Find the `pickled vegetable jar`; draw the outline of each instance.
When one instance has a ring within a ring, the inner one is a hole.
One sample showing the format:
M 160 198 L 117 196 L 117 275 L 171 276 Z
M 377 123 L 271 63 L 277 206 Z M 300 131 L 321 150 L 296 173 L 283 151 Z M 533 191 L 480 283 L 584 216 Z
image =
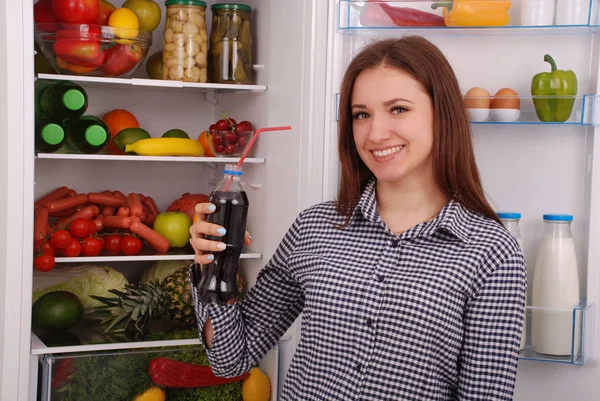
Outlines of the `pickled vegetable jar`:
M 211 7 L 212 13 L 212 24 L 210 41 L 210 79 L 216 83 L 249 84 L 251 80 L 252 64 L 252 40 L 250 20 L 251 7 L 243 4 L 215 4 Z
M 208 36 L 206 24 L 206 3 L 198 0 L 166 0 L 166 10 L 165 28 L 163 42 L 163 80 L 176 80 L 188 82 L 206 83 L 208 79 Z

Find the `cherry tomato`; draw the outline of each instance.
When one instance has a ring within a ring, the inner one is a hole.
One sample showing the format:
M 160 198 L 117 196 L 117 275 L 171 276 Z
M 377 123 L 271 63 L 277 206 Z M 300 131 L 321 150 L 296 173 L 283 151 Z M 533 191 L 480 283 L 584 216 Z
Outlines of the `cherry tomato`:
M 50 241 L 46 240 L 38 248 L 41 253 L 49 253 L 53 255 L 56 253 L 56 250 Z
M 66 257 L 76 257 L 80 255 L 82 251 L 82 246 L 80 242 L 77 238 L 72 238 L 70 243 L 69 246 L 61 250 L 63 255 Z
M 121 250 L 124 254 L 129 256 L 139 254 L 143 246 L 142 242 L 139 238 L 127 235 L 121 239 Z
M 229 123 L 225 120 L 222 119 L 218 121 L 217 122 L 215 125 L 217 130 L 227 130 L 230 128 Z
M 72 236 L 78 238 L 82 238 L 86 237 L 89 233 L 90 224 L 88 219 L 77 218 L 70 223 L 69 230 Z
M 237 141 L 237 137 L 238 139 L 237 133 L 234 131 L 226 131 L 224 135 L 224 138 L 227 144 L 235 144 Z
M 116 235 L 109 235 L 105 237 L 104 241 L 104 245 L 107 252 L 113 254 L 117 254 L 121 252 L 121 235 L 118 235 L 114 234 Z
M 55 265 L 55 260 L 54 255 L 47 252 L 45 252 L 40 255 L 36 256 L 33 261 L 34 268 L 42 272 L 46 272 L 52 269 Z
M 61 249 L 66 248 L 70 244 L 72 237 L 71 233 L 65 229 L 61 229 L 56 231 L 51 235 L 50 240 L 52 246 L 57 249 Z
M 241 131 L 253 131 L 253 127 L 251 123 L 248 121 L 241 121 L 241 122 L 237 124 L 236 128 L 238 132 Z
M 83 256 L 95 256 L 99 255 L 104 248 L 104 240 L 101 238 L 89 235 L 85 237 L 82 243 L 82 252 Z
M 235 144 L 230 144 L 225 147 L 225 153 L 230 154 L 234 154 L 236 152 L 237 148 Z
M 98 227 L 95 221 L 93 220 L 88 220 L 89 230 L 89 234 L 92 235 L 98 232 Z

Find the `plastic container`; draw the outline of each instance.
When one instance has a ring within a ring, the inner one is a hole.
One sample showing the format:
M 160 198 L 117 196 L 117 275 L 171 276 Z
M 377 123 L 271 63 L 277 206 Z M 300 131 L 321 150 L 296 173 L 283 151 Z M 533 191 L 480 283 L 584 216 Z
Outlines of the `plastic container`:
M 83 115 L 87 109 L 88 105 L 88 97 L 86 91 L 80 86 L 70 81 L 60 81 L 42 88 L 37 95 L 36 103 L 37 107 L 36 114 L 44 117 L 58 119 L 68 119 L 77 118 Z
M 250 84 L 252 69 L 252 40 L 250 16 L 252 11 L 251 7 L 243 4 L 215 4 L 211 7 L 212 13 L 212 23 L 210 41 L 210 77 L 213 82 L 217 83 L 240 84 Z
M 110 140 L 110 136 L 109 129 L 101 118 L 89 115 L 80 117 L 80 118 L 69 123 L 67 134 L 67 143 L 72 149 L 85 154 L 93 154 L 102 151 L 108 144 Z
M 515 212 L 498 212 L 497 214 L 499 218 L 510 233 L 514 236 L 518 243 L 523 253 L 525 253 L 522 238 L 519 225 L 521 217 L 521 213 Z M 525 348 L 526 342 L 527 330 L 527 316 L 525 316 L 525 320 L 521 339 L 520 348 L 521 350 Z M 526 303 L 527 305 L 527 298 Z
M 59 119 L 43 118 L 37 118 L 35 122 L 35 151 L 38 153 L 53 153 L 63 147 L 66 139 L 66 129 L 63 122 Z
M 163 79 L 199 83 L 206 83 L 208 79 L 208 36 L 206 24 L 206 3 L 198 0 L 169 0 L 165 1 L 166 8 L 165 29 L 163 37 Z
M 239 258 L 243 249 L 249 203 L 242 177 L 241 169 L 232 164 L 226 164 L 224 171 L 224 176 L 211 193 L 208 200 L 216 206 L 216 211 L 212 214 L 207 215 L 207 221 L 222 226 L 227 231 L 223 237 L 213 236 L 205 236 L 211 240 L 220 241 L 226 244 L 226 249 L 220 252 L 214 252 L 214 262 L 202 266 L 202 277 L 197 287 L 199 300 L 204 303 L 210 303 L 225 304 L 239 296 L 237 280 L 239 264 Z
M 566 356 L 579 353 L 581 327 L 574 327 L 573 310 L 580 304 L 579 283 L 578 269 L 573 238 L 571 232 L 571 223 L 574 216 L 568 215 L 544 214 L 544 234 L 538 250 L 533 280 L 532 299 L 532 306 L 537 309 L 532 310 L 532 344 L 535 352 L 549 355 Z
M 521 3 L 520 16 L 521 22 L 520 20 L 521 26 L 550 26 L 554 24 L 555 8 L 555 0 L 523 0 Z
M 558 0 L 556 6 L 556 25 L 586 25 L 588 22 L 590 11 L 590 0 Z
M 210 138 L 209 143 L 213 152 L 216 156 L 231 157 L 238 157 L 243 154 L 251 139 L 254 133 L 253 131 L 235 131 L 231 130 L 227 131 L 213 130 L 209 132 Z

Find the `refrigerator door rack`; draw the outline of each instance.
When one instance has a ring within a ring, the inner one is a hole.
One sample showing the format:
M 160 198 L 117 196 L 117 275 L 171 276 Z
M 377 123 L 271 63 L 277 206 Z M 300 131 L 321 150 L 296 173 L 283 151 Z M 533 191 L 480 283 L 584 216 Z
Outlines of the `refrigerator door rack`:
M 195 157 L 173 156 L 149 156 L 127 155 L 92 154 L 78 154 L 56 153 L 37 153 L 37 159 L 73 160 L 84 160 L 89 161 L 93 160 L 108 161 L 115 161 L 132 162 L 136 161 L 153 162 L 189 162 L 218 164 L 227 163 L 238 163 L 239 157 Z M 246 158 L 244 161 L 245 164 L 265 164 L 265 158 Z

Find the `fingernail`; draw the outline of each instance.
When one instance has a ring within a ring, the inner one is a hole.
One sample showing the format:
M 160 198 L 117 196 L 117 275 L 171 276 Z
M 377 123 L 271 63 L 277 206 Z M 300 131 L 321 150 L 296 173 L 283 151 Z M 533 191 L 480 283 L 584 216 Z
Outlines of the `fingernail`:
M 251 235 L 250 235 L 248 235 L 248 237 L 250 240 L 251 242 L 253 239 Z
M 226 233 L 226 229 L 225 229 L 221 227 L 222 228 L 218 228 L 217 231 L 217 233 L 221 235 L 225 235 Z
M 216 210 L 216 206 L 212 204 L 208 206 L 209 211 L 214 211 Z
M 215 260 L 214 259 L 214 255 L 210 254 L 208 255 L 206 255 L 208 260 L 211 261 Z
M 225 250 L 226 248 L 226 244 L 224 243 L 218 243 L 216 246 L 217 248 L 221 250 Z

